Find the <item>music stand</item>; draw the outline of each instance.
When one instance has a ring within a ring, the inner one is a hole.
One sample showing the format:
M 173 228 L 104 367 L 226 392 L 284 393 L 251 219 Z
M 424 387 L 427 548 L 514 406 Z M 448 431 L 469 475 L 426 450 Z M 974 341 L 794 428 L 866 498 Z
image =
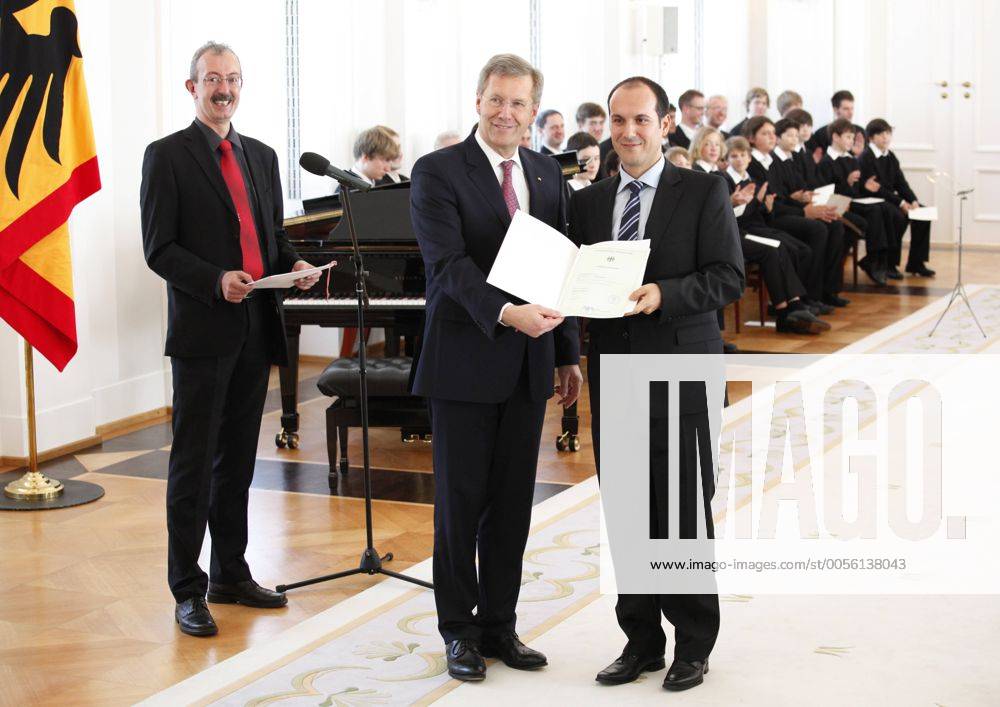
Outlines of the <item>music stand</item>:
M 359 574 L 382 574 L 431 589 L 432 583 L 385 569 L 382 564 L 393 559 L 391 552 L 383 556 L 375 549 L 373 542 L 372 499 L 372 481 L 370 463 L 367 375 L 366 368 L 366 347 L 363 339 L 359 344 L 359 369 L 361 426 L 362 430 L 363 468 L 366 532 L 367 542 L 358 567 L 351 569 L 275 587 L 279 592 Z M 357 324 L 359 333 L 365 330 L 365 310 L 369 304 L 365 278 L 368 274 L 365 269 L 350 205 L 350 185 L 341 181 L 340 194 L 353 252 L 352 259 L 355 266 L 355 289 L 357 300 Z
M 954 302 L 960 297 L 965 304 L 982 335 L 984 339 L 988 337 L 975 314 L 967 296 L 962 280 L 963 238 L 964 214 L 964 204 L 974 189 L 959 190 L 955 195 L 959 198 L 959 208 L 960 212 L 959 227 L 958 259 L 957 278 L 948 303 L 929 334 L 929 339 L 933 335 Z M 944 173 L 937 173 L 937 176 L 948 176 Z

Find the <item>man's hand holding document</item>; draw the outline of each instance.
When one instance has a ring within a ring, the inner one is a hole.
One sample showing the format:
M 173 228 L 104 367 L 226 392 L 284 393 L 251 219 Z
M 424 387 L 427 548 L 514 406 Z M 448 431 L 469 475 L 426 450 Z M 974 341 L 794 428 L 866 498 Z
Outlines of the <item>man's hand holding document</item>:
M 615 318 L 632 313 L 637 306 L 636 299 L 629 299 L 641 286 L 649 254 L 649 241 L 610 241 L 578 247 L 557 230 L 519 210 L 515 214 L 487 279 L 488 283 L 525 301 L 555 310 L 564 316 L 580 316 L 592 318 Z

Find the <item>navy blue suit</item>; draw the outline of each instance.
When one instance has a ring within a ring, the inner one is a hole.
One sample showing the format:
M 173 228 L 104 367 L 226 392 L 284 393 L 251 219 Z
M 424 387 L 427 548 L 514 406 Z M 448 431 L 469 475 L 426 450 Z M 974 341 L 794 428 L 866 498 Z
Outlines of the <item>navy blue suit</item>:
M 413 393 L 428 398 L 434 432 L 435 518 L 434 579 L 440 631 L 446 642 L 461 638 L 472 639 L 514 628 L 516 603 L 521 581 L 521 558 L 527 538 L 538 451 L 546 402 L 552 395 L 555 366 L 579 363 L 578 329 L 571 317 L 554 331 L 534 339 L 497 322 L 504 303 L 523 303 L 485 282 L 511 220 L 497 175 L 472 133 L 463 143 L 432 152 L 417 161 L 411 175 L 411 218 L 426 268 L 426 320 L 412 387 Z M 559 166 L 553 158 L 518 147 L 529 192 L 529 214 L 565 233 L 566 194 Z M 478 580 L 475 562 L 477 547 L 480 562 Z

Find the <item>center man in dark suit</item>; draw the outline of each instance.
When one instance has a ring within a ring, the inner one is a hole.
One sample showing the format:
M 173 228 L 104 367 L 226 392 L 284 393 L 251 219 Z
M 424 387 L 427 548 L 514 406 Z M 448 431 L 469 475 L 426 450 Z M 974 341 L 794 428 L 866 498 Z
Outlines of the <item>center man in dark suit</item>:
M 309 268 L 284 237 L 283 202 L 277 157 L 273 149 L 234 130 L 231 121 L 239 102 L 243 79 L 239 60 L 227 45 L 209 42 L 195 52 L 186 84 L 197 114 L 189 127 L 150 144 L 143 159 L 140 198 L 144 254 L 149 267 L 167 281 L 168 319 L 165 354 L 171 357 L 173 390 L 172 441 L 167 480 L 168 581 L 177 604 L 174 617 L 184 633 L 199 636 L 214 635 L 218 630 L 204 600 L 265 608 L 285 606 L 286 596 L 257 585 L 244 558 L 248 541 L 247 508 L 262 414 L 271 364 L 288 365 L 280 290 L 251 291 L 250 282 L 267 275 Z M 212 536 L 210 572 L 207 576 L 198 563 L 207 524 Z M 297 287 L 308 290 L 319 277 L 296 280 Z
M 668 128 L 668 99 L 662 87 L 645 77 L 632 77 L 621 82 L 608 94 L 612 145 L 622 161 L 619 176 L 596 183 L 572 195 L 568 233 L 580 246 L 604 241 L 649 239 L 651 250 L 642 286 L 631 295 L 636 304 L 630 315 L 619 319 L 596 319 L 589 322 L 588 374 L 594 448 L 600 472 L 600 358 L 602 354 L 721 354 L 724 350 L 715 312 L 742 296 L 745 279 L 738 229 L 725 181 L 713 175 L 678 168 L 664 160 L 660 147 Z M 629 640 L 621 656 L 596 676 L 599 683 L 618 684 L 633 681 L 644 671 L 663 669 L 666 636 L 661 626 L 661 612 L 675 627 L 674 660 L 662 685 L 669 690 L 683 690 L 701 683 L 719 630 L 719 607 L 717 594 L 621 594 L 616 608 L 617 620 Z M 680 537 L 696 538 L 697 498 L 703 495 L 708 537 L 712 537 L 710 502 L 716 488 L 709 439 L 709 420 L 704 383 L 680 388 Z M 650 538 L 666 538 L 667 523 L 666 508 L 667 402 L 664 387 L 653 385 L 650 406 Z M 702 478 L 697 479 L 697 462 L 700 457 Z
M 520 139 L 537 113 L 542 90 L 542 74 L 518 56 L 506 54 L 492 57 L 480 73 L 475 100 L 480 123 L 464 142 L 422 156 L 412 171 L 411 216 L 426 269 L 426 320 L 412 391 L 428 399 L 434 432 L 435 526 L 433 569 L 439 629 L 446 643 L 449 675 L 466 681 L 485 678 L 485 657 L 497 656 L 510 667 L 529 670 L 546 664 L 545 656 L 521 644 L 515 632 L 515 609 L 521 582 L 522 557 L 528 535 L 538 452 L 547 398 L 552 397 L 554 373 L 558 369 L 560 404 L 569 405 L 577 398 L 581 384 L 577 323 L 546 307 L 524 303 L 485 282 L 515 211 L 519 209 L 565 233 L 565 187 L 557 161 L 519 146 Z

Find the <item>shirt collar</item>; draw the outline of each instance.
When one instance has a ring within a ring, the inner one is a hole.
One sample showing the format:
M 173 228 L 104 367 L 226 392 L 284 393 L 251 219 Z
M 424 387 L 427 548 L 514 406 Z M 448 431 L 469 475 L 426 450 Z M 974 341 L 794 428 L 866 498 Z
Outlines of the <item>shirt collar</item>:
M 355 173 L 358 177 L 367 182 L 374 187 L 375 181 L 365 175 L 362 169 L 360 162 L 355 162 L 353 166 L 351 171 Z
M 218 150 L 223 138 L 218 135 L 213 129 L 196 117 L 194 122 L 205 136 L 213 152 Z M 226 137 L 234 147 L 239 148 L 242 152 L 242 145 L 240 137 L 231 123 L 229 131 Z
M 794 151 L 796 154 L 801 152 L 804 148 L 804 144 L 800 142 Z
M 770 165 L 774 158 L 770 155 L 765 155 L 756 148 L 753 148 L 751 153 L 753 157 L 759 161 L 765 168 L 769 168 Z
M 697 160 L 697 164 L 701 166 L 706 172 L 712 172 L 718 170 L 718 165 L 710 163 L 704 160 Z
M 745 173 L 741 175 L 731 166 L 729 166 L 726 171 L 734 181 L 737 184 L 739 184 L 747 179 L 748 175 Z
M 691 127 L 688 126 L 681 121 L 678 126 L 689 140 L 693 140 L 696 133 L 697 133 L 701 126 Z
M 495 173 L 502 163 L 508 159 L 504 157 L 497 152 L 484 141 L 477 127 L 475 134 L 475 139 L 485 154 Z M 514 161 L 516 167 L 523 172 L 523 168 L 521 164 L 519 153 L 519 149 L 515 147 L 514 155 L 510 159 Z
M 840 152 L 833 147 L 832 143 L 827 149 L 827 153 L 831 158 L 835 160 L 848 155 L 848 152 Z
M 791 159 L 792 155 L 785 152 L 781 148 L 776 146 L 774 150 L 775 155 L 782 161 L 786 161 Z
M 637 178 L 633 178 L 625 169 L 621 169 L 619 173 L 621 178 L 618 190 L 619 193 L 633 181 L 640 181 L 646 186 L 656 189 L 665 165 L 665 161 L 661 154 L 658 161 Z
M 884 152 L 879 149 L 873 142 L 869 142 L 869 147 L 874 154 L 876 158 L 880 158 L 884 156 L 888 155 L 889 151 L 887 150 Z

